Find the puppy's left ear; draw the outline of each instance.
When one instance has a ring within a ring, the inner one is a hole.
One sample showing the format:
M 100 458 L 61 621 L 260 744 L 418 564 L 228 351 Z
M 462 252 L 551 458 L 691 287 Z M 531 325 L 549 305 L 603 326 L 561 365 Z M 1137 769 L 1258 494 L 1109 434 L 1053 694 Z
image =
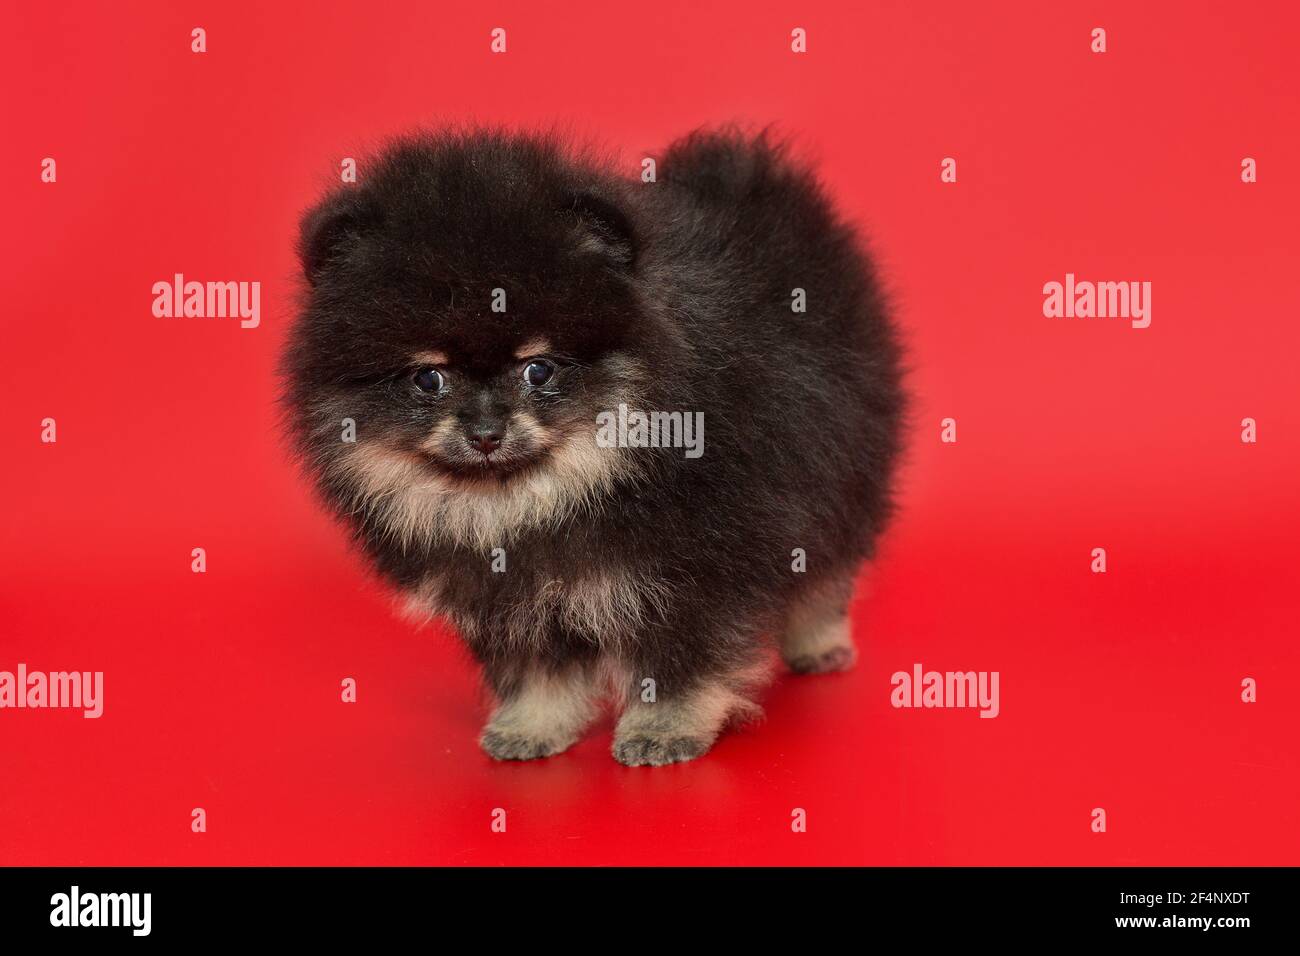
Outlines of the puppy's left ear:
M 580 244 L 583 249 L 598 253 L 610 260 L 620 268 L 630 269 L 634 266 L 637 256 L 637 242 L 631 222 L 627 215 L 611 201 L 590 193 L 581 193 L 574 196 L 566 212 L 574 218 L 580 231 Z

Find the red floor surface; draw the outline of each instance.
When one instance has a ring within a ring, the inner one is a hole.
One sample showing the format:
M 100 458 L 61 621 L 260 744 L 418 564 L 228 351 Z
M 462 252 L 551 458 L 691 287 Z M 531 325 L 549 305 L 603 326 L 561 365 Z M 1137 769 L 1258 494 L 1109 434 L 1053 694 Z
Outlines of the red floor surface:
M 4 399 L 0 406 L 0 669 L 104 671 L 104 716 L 92 721 L 71 710 L 0 710 L 0 864 L 816 864 L 1300 864 L 1295 554 L 1300 540 L 1296 211 L 1300 210 L 1294 7 L 1277 4 L 1247 16 L 1231 4 L 1128 5 L 764 4 L 549 7 L 523 3 L 455 13 L 431 4 L 157 4 L 23 6 L 0 42 L 5 95 Z M 539 764 L 493 764 L 474 744 L 486 703 L 450 633 L 410 628 L 306 495 L 275 434 L 273 367 L 293 303 L 295 218 L 356 148 L 424 120 L 471 117 L 508 123 L 564 121 L 618 149 L 630 165 L 692 126 L 731 118 L 778 122 L 816 155 L 833 196 L 871 235 L 909 343 L 917 408 L 899 514 L 856 607 L 861 663 L 849 675 L 779 680 L 766 698 L 767 722 L 727 737 L 704 760 L 660 769 L 626 769 L 609 758 L 609 721 L 573 751 Z M 262 324 L 153 318 L 151 285 L 178 272 L 197 279 L 262 281 Z M 928 669 L 998 671 L 1001 714 L 892 708 L 890 676 L 919 662 Z M 1152 282 L 1152 324 L 1044 318 L 1042 285 L 1065 277 Z M 508 28 L 508 53 L 487 53 L 492 27 Z M 808 29 L 808 54 L 790 53 L 790 29 Z M 1090 30 L 1107 28 L 1108 52 L 1090 53 Z M 190 53 L 192 27 L 207 29 L 208 52 Z M 957 159 L 958 182 L 940 182 L 942 158 Z M 40 182 L 42 158 L 57 159 L 57 183 Z M 207 549 L 207 573 L 190 572 L 192 548 Z M 958 442 L 939 442 L 945 417 L 957 419 Z M 356 678 L 358 702 L 340 702 L 343 678 Z M 1241 182 L 1244 157 L 1258 161 L 1258 183 Z M 1258 421 L 1258 442 L 1240 441 L 1244 417 Z M 41 443 L 44 418 L 57 420 L 57 443 Z M 1107 549 L 1107 573 L 1089 570 L 1096 547 Z M 207 832 L 191 832 L 193 808 L 206 810 Z M 1242 702 L 1244 679 L 1257 682 L 1258 701 Z

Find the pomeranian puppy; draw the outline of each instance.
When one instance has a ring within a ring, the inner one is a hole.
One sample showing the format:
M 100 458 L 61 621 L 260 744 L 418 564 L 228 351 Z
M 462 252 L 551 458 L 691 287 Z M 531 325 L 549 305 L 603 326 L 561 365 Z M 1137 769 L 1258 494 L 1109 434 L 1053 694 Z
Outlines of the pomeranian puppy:
M 558 754 L 577 741 L 607 701 L 618 710 L 612 755 L 626 765 L 660 765 L 699 757 L 732 720 L 754 716 L 773 641 L 790 669 L 805 674 L 842 670 L 855 660 L 847 613 L 855 576 L 887 519 L 904 402 L 898 342 L 868 259 L 813 177 L 768 135 L 698 131 L 675 143 L 659 158 L 656 177 L 629 178 L 555 137 L 480 129 L 423 134 L 397 141 L 364 168 L 360 183 L 337 189 L 303 218 L 298 248 L 308 287 L 283 360 L 284 404 L 298 451 L 324 500 L 345 521 L 376 568 L 420 613 L 450 620 L 480 663 L 497 703 L 479 742 L 494 759 L 523 760 Z

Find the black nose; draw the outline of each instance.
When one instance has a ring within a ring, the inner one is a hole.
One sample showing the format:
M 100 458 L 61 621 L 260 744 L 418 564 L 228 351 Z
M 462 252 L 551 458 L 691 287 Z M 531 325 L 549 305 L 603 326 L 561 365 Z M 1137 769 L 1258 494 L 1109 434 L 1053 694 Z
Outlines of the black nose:
M 504 437 L 504 426 L 496 423 L 469 426 L 466 431 L 466 438 L 470 445 L 483 454 L 487 455 L 499 448 Z

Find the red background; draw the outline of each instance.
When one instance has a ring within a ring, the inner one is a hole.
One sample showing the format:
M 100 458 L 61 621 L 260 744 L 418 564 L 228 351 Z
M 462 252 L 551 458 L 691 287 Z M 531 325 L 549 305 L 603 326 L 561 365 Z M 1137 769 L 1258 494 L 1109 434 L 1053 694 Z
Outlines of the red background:
M 106 714 L 97 721 L 61 710 L 0 712 L 0 862 L 14 864 L 565 863 L 1300 864 L 1295 552 L 1300 535 L 1300 415 L 1296 403 L 1297 23 L 1294 5 L 970 4 L 536 4 L 179 3 L 21 4 L 3 37 L 4 333 L 0 668 L 104 670 Z M 542 763 L 496 765 L 474 743 L 484 714 L 475 674 L 449 633 L 404 624 L 287 463 L 275 426 L 273 365 L 293 308 L 295 220 L 351 154 L 416 123 L 472 117 L 505 124 L 563 122 L 620 150 L 628 169 L 692 126 L 726 120 L 775 121 L 805 144 L 844 210 L 871 233 L 909 343 L 917 408 L 900 512 L 854 617 L 863 660 L 850 675 L 779 681 L 768 696 L 766 725 L 725 738 L 705 760 L 661 769 L 626 769 L 609 758 L 609 722 L 571 752 Z M 891 709 L 889 676 L 913 665 L 1001 672 L 1001 716 Z M 1043 318 L 1041 286 L 1070 270 L 1083 279 L 1152 281 L 1153 325 Z M 262 281 L 262 324 L 153 318 L 151 285 L 180 271 L 190 279 Z M 494 26 L 508 28 L 508 54 L 487 52 Z M 1108 549 L 1109 573 L 1089 572 L 1091 548 Z M 789 52 L 792 27 L 808 29 L 809 53 Z M 938 442 L 944 416 L 958 419 L 958 444 Z M 208 53 L 190 53 L 191 27 L 207 28 Z M 1089 52 L 1092 27 L 1108 29 L 1109 52 Z M 58 419 L 58 444 L 39 442 L 43 417 Z M 940 183 L 942 157 L 957 158 L 959 182 Z M 190 550 L 207 548 L 209 572 L 190 573 Z M 1244 156 L 1259 160 L 1259 183 L 1240 182 Z M 359 703 L 339 702 L 345 676 L 359 681 Z M 1245 416 L 1259 420 L 1257 445 L 1238 438 Z M 1259 681 L 1259 703 L 1239 701 L 1245 676 Z M 44 156 L 58 160 L 57 184 L 39 182 Z M 1108 833 L 1090 832 L 1091 808 L 1107 809 Z M 193 807 L 207 809 L 208 833 L 190 832 Z M 506 834 L 489 832 L 495 807 L 509 811 Z M 808 811 L 808 833 L 791 833 L 794 807 Z

